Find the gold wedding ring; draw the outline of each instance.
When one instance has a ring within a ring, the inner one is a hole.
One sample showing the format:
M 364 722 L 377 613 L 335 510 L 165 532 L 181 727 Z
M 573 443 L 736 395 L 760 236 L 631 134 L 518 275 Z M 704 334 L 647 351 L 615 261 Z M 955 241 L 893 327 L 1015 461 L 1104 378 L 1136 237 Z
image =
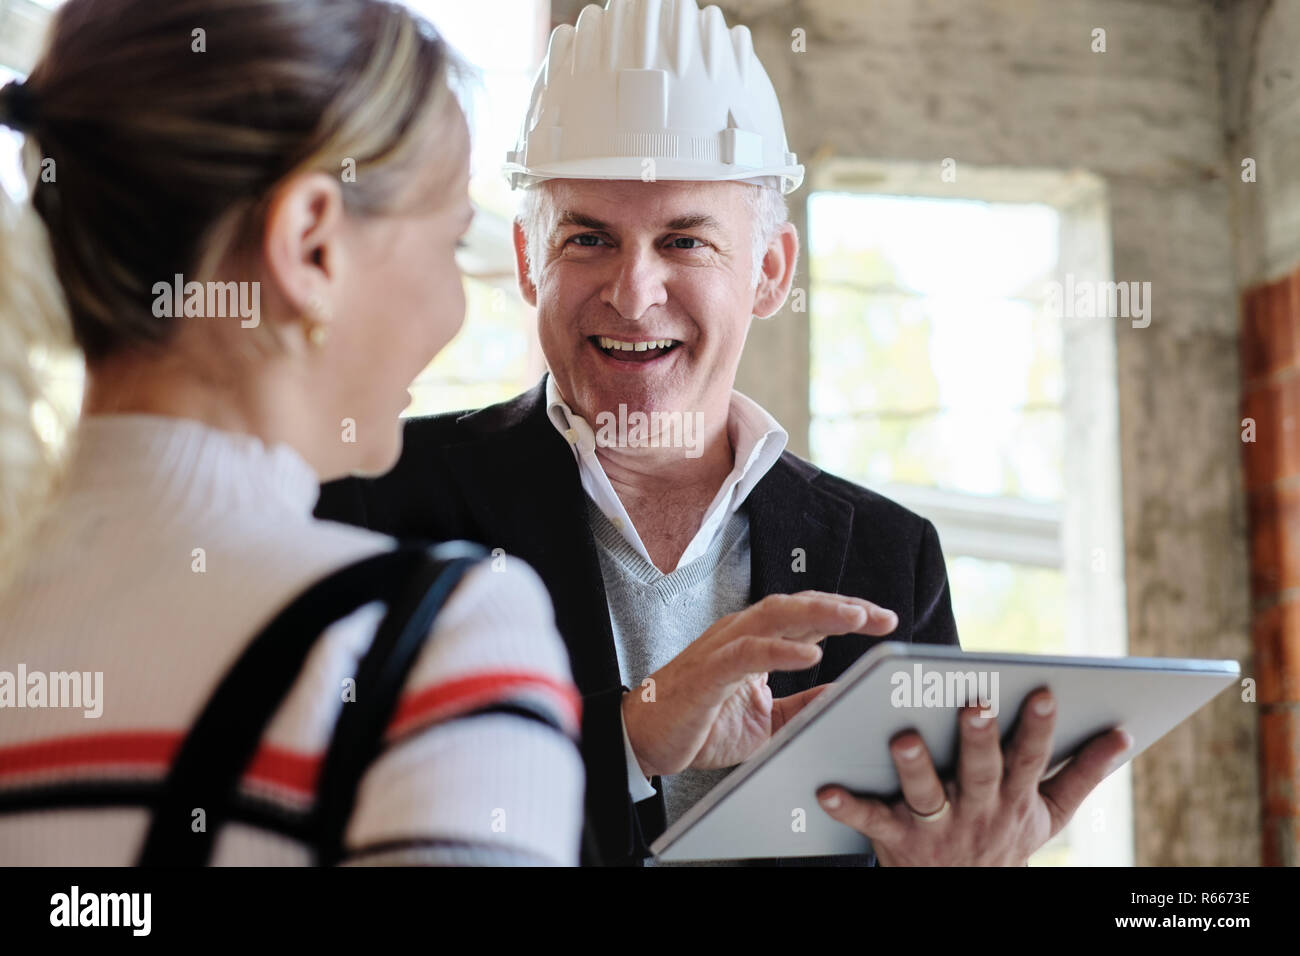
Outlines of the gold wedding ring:
M 929 823 L 936 822 L 946 816 L 950 809 L 950 801 L 945 798 L 942 806 L 937 810 L 928 814 L 922 814 L 913 809 L 909 805 L 909 809 L 914 817 L 921 822 Z

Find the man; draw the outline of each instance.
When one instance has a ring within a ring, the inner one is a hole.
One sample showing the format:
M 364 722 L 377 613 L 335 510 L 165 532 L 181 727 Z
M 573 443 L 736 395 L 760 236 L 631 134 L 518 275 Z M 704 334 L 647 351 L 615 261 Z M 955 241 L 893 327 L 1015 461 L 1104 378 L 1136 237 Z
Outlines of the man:
M 521 293 L 538 311 L 540 339 L 550 372 L 535 389 L 499 406 L 407 422 L 403 459 L 384 479 L 326 486 L 317 514 L 363 524 L 400 537 L 468 538 L 531 563 L 550 589 L 584 703 L 583 738 L 589 824 L 601 863 L 637 864 L 660 832 L 881 638 L 957 645 L 942 552 L 932 524 L 872 492 L 823 472 L 786 451 L 781 425 L 733 386 L 749 323 L 778 312 L 791 288 L 799 242 L 781 195 L 799 186 L 804 171 L 787 149 L 779 103 L 743 27 L 729 31 L 716 7 L 699 12 L 693 0 L 657 3 L 612 0 L 555 31 L 520 140 L 507 165 L 515 185 L 527 189 L 514 237 Z M 1021 862 L 1061 826 L 1100 777 L 1122 741 L 1099 744 L 1039 790 L 1050 749 L 1052 716 L 1027 709 L 1004 762 L 993 721 L 963 722 L 959 779 L 944 788 L 915 733 L 893 741 L 904 797 L 890 807 L 831 787 L 820 794 L 825 812 L 872 837 L 881 863 Z

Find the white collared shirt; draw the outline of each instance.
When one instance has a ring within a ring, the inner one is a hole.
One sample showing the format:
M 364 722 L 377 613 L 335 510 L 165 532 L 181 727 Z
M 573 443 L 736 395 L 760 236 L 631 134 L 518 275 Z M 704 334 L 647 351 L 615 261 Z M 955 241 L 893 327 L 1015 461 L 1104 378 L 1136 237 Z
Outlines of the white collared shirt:
M 733 389 L 728 416 L 727 429 L 734 455 L 733 468 L 706 511 L 698 531 L 680 558 L 677 566 L 681 567 L 705 553 L 729 520 L 744 503 L 748 495 L 781 456 L 788 441 L 788 434 L 770 414 L 750 398 Z M 553 377 L 548 372 L 545 385 L 548 417 L 574 451 L 584 491 L 633 548 L 650 564 L 654 563 L 596 454 L 596 435 L 590 424 L 571 409 L 560 394 Z M 655 789 L 642 773 L 623 723 L 629 794 L 634 802 L 655 796 Z
M 726 523 L 742 505 L 753 488 L 782 455 L 788 441 L 788 434 L 770 414 L 750 398 L 733 389 L 726 428 L 735 454 L 734 466 L 706 511 L 698 531 L 678 561 L 677 567 L 684 566 L 706 552 Z M 572 410 L 560 394 L 552 374 L 546 377 L 546 394 L 548 417 L 573 448 L 584 491 L 638 553 L 653 565 L 653 561 L 611 483 L 596 453 L 596 435 L 590 424 Z M 671 574 L 674 569 L 661 570 Z

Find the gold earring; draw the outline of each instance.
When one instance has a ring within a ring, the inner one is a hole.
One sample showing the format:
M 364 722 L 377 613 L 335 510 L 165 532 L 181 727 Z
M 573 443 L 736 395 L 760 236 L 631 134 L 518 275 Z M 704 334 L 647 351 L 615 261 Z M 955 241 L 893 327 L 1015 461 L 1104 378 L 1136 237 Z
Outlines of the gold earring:
M 325 312 L 321 298 L 317 295 L 308 303 L 307 314 L 304 320 L 306 336 L 313 347 L 319 348 L 324 345 L 328 337 L 328 327 L 321 319 Z

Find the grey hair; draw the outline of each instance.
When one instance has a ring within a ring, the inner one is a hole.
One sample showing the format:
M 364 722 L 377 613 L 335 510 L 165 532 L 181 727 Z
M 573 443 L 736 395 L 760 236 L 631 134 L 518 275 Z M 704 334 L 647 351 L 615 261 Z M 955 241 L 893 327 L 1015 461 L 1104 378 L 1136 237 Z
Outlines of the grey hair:
M 528 267 L 528 276 L 534 286 L 538 285 L 546 247 L 558 221 L 559 211 L 554 202 L 546 180 L 524 191 L 517 217 L 525 236 L 525 255 Z M 753 235 L 753 282 L 757 284 L 766 250 L 774 234 L 788 219 L 788 207 L 781 191 L 777 186 L 742 183 L 754 186 L 744 193 L 755 223 Z

